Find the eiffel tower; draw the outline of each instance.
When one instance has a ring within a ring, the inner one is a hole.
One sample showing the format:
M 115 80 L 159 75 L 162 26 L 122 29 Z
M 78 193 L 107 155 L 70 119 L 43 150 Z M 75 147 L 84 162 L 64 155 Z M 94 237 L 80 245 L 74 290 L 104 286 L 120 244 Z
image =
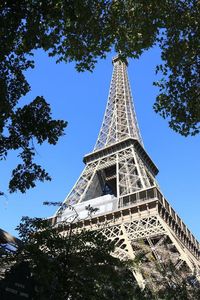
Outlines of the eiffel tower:
M 122 61 L 119 55 L 113 58 L 113 71 L 107 105 L 103 121 L 97 141 L 93 151 L 84 157 L 85 168 L 64 202 L 64 208 L 57 211 L 54 220 L 55 224 L 75 222 L 76 228 L 84 228 L 92 230 L 100 230 L 109 239 L 114 241 L 116 245 L 116 255 L 121 259 L 134 259 L 138 253 L 145 252 L 146 258 L 144 263 L 138 269 L 132 270 L 138 284 L 142 287 L 154 277 L 158 276 L 155 269 L 155 261 L 159 264 L 163 264 L 169 259 L 180 272 L 195 275 L 198 279 L 200 266 L 199 254 L 200 246 L 198 242 L 165 198 L 160 190 L 155 178 L 158 173 L 158 169 L 145 150 L 137 122 L 127 72 L 127 62 Z M 92 213 L 88 213 L 87 206 L 98 209 Z

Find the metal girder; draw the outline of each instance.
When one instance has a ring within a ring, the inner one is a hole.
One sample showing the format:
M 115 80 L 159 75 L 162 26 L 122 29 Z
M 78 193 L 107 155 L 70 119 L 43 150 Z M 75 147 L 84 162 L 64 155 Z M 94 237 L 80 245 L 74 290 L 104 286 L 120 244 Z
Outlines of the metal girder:
M 137 216 L 133 221 L 125 219 L 124 222 L 122 219 L 117 225 L 112 219 L 109 223 L 105 222 L 99 223 L 97 227 L 91 223 L 90 230 L 96 230 L 101 231 L 108 240 L 114 241 L 116 248 L 114 255 L 123 260 L 126 259 L 132 259 L 134 260 L 138 253 L 144 252 L 147 258 L 151 257 L 149 253 L 152 253 L 156 262 L 163 268 L 169 262 L 174 264 L 174 267 L 180 270 L 184 263 L 185 262 L 188 268 L 186 272 L 184 268 L 184 274 L 192 274 L 196 275 L 200 269 L 200 263 L 184 246 L 171 230 L 171 229 L 156 212 L 146 217 Z M 138 267 L 132 268 L 133 273 L 140 287 L 144 289 L 146 282 L 150 281 L 151 273 L 154 271 L 148 266 L 154 264 L 151 262 L 144 262 Z M 154 270 L 155 274 L 158 271 Z M 156 268 L 155 262 L 154 267 Z
M 159 264 L 163 264 L 170 258 L 176 268 L 180 270 L 186 264 L 189 272 L 196 273 L 198 279 L 198 273 L 200 269 L 199 252 L 200 248 L 198 242 L 191 233 L 160 192 L 155 177 L 158 172 L 157 168 L 144 149 L 142 140 L 138 126 L 127 73 L 126 64 L 117 57 L 112 60 L 114 66 L 107 105 L 103 121 L 97 141 L 93 152 L 84 157 L 84 161 L 86 165 L 82 173 L 64 202 L 65 204 L 74 205 L 78 204 L 82 205 L 84 201 L 98 199 L 107 193 L 107 188 L 111 196 L 117 199 L 117 205 L 113 206 L 112 210 L 96 217 L 77 222 L 78 227 L 81 223 L 81 228 L 86 228 L 92 230 L 100 230 L 109 240 L 113 240 L 116 245 L 116 250 L 114 254 L 123 259 L 129 258 L 134 259 L 139 251 L 144 251 L 146 256 L 146 263 L 140 265 L 140 269 L 133 269 L 134 275 L 139 285 L 143 288 L 145 284 L 144 279 L 144 274 L 154 272 L 156 276 L 156 270 L 152 270 L 153 266 L 152 259 L 157 260 Z M 61 210 L 64 216 L 65 212 Z
M 81 175 L 69 194 L 66 198 L 64 202 L 73 205 L 84 201 L 89 200 L 89 196 L 92 195 L 91 198 L 99 197 L 103 195 L 103 188 L 107 181 L 105 180 L 104 184 L 100 182 L 100 176 L 106 177 L 106 171 L 109 167 L 113 167 L 113 172 L 114 172 L 110 178 L 115 178 L 114 184 L 116 188 L 116 197 L 119 198 L 126 195 L 129 195 L 137 191 L 157 185 L 156 181 L 150 173 L 144 163 L 139 156 L 135 151 L 134 146 L 132 145 L 123 150 L 120 149 L 113 154 L 105 156 L 87 164 Z M 97 192 L 87 194 L 89 190 L 93 189 L 98 186 Z
M 126 64 L 119 60 L 113 62 L 114 66 L 113 74 L 112 76 L 108 101 L 102 125 L 95 147 L 95 150 L 100 149 L 109 145 L 127 138 L 128 137 L 132 137 L 137 139 L 143 145 L 142 139 L 139 130 L 138 126 L 130 88 L 127 71 Z

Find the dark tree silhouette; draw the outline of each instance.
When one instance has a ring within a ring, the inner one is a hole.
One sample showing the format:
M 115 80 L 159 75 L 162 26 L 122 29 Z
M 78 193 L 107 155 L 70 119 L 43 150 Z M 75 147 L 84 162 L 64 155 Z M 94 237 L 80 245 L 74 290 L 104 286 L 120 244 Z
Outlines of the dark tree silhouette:
M 168 120 L 171 128 L 185 136 L 198 134 L 200 129 L 200 58 L 199 54 L 200 34 L 199 20 L 200 16 L 200 6 L 198 0 L 164 0 L 160 1 L 132 0 L 120 1 L 104 0 L 54 0 L 41 1 L 35 0 L 7 1 L 1 0 L 0 5 L 0 159 L 6 159 L 9 150 L 17 150 L 22 161 L 13 171 L 9 187 L 10 193 L 19 190 L 23 192 L 30 187 L 34 187 L 37 180 L 50 180 L 50 177 L 42 167 L 34 163 L 35 150 L 32 141 L 41 144 L 45 141 L 55 145 L 66 127 L 66 122 L 52 119 L 50 107 L 44 98 L 39 96 L 30 103 L 23 107 L 19 100 L 29 92 L 30 87 L 23 73 L 30 68 L 34 68 L 34 50 L 41 49 L 48 52 L 49 56 L 56 57 L 57 62 L 66 62 L 75 61 L 77 70 L 81 71 L 93 69 L 98 58 L 104 58 L 113 47 L 121 55 L 122 59 L 126 57 L 139 58 L 143 51 L 147 50 L 156 45 L 160 47 L 163 64 L 157 66 L 156 71 L 161 73 L 162 79 L 154 84 L 160 88 L 154 107 L 155 111 Z

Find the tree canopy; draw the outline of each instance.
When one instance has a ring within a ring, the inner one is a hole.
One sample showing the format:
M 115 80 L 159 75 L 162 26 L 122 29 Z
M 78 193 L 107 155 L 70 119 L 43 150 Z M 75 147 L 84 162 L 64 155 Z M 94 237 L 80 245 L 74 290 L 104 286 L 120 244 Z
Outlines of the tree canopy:
M 106 54 L 114 48 L 122 57 L 139 58 L 143 52 L 156 45 L 160 47 L 161 51 L 162 64 L 156 67 L 156 72 L 160 72 L 161 80 L 154 83 L 159 89 L 154 107 L 155 111 L 168 121 L 172 129 L 185 136 L 198 134 L 200 130 L 200 58 L 199 54 L 200 36 L 199 20 L 200 16 L 200 5 L 198 0 L 165 0 L 161 1 L 151 0 L 121 0 L 117 1 L 105 0 L 49 0 L 45 1 L 35 0 L 23 0 L 19 1 L 1 1 L 0 6 L 0 143 L 0 159 L 6 159 L 8 151 L 16 150 L 22 161 L 13 171 L 9 186 L 10 193 L 19 190 L 23 192 L 30 187 L 34 187 L 37 180 L 50 180 L 50 176 L 41 166 L 34 163 L 35 150 L 33 142 L 40 144 L 47 140 L 50 144 L 55 144 L 62 135 L 67 124 L 64 120 L 53 120 L 50 106 L 42 96 L 38 96 L 30 103 L 23 106 L 20 102 L 20 98 L 28 93 L 31 88 L 26 79 L 23 72 L 30 68 L 34 68 L 34 50 L 41 49 L 48 52 L 49 57 L 55 57 L 57 62 L 66 62 L 75 61 L 78 71 L 93 70 L 98 58 L 105 58 Z
M 15 251 L 0 255 L 0 271 L 6 268 L 5 277 L 0 279 L 0 295 L 1 299 L 23 299 L 18 295 L 22 292 L 28 294 L 30 299 L 44 300 L 48 299 L 71 300 L 101 300 L 114 299 L 125 300 L 158 299 L 169 300 L 174 299 L 179 300 L 187 300 L 200 299 L 200 287 L 194 276 L 189 278 L 183 278 L 179 269 L 175 267 L 173 263 L 169 264 L 163 263 L 155 264 L 154 268 L 158 270 L 158 277 L 154 279 L 154 286 L 147 276 L 145 289 L 141 291 L 134 277 L 131 268 L 140 268 L 147 258 L 145 251 L 143 252 L 132 261 L 120 261 L 119 258 L 113 256 L 116 245 L 112 242 L 107 240 L 99 230 L 94 231 L 78 230 L 70 223 L 62 225 L 65 227 L 52 227 L 50 223 L 45 220 L 37 218 L 32 219 L 24 217 L 18 228 L 21 241 Z M 9 297 L 9 291 L 15 290 L 18 286 L 18 294 Z M 148 272 L 151 277 L 151 269 Z
M 84 231 L 75 234 L 70 230 L 66 231 L 64 235 L 60 233 L 58 228 L 52 228 L 45 220 L 24 218 L 18 228 L 23 243 L 18 248 L 16 252 L 7 255 L 5 259 L 1 259 L 1 268 L 4 262 L 8 266 L 12 266 L 6 275 L 6 277 L 0 284 L 2 288 L 0 293 L 5 293 L 5 287 L 9 287 L 18 281 L 31 287 L 28 291 L 32 294 L 32 299 L 51 299 L 68 300 L 89 299 L 93 300 L 98 299 L 104 300 L 109 299 L 131 299 L 141 299 L 143 293 L 139 288 L 133 276 L 132 272 L 128 270 L 127 264 L 112 256 L 114 248 L 114 243 L 108 241 L 100 232 Z M 14 276 L 21 269 L 25 274 L 24 283 Z

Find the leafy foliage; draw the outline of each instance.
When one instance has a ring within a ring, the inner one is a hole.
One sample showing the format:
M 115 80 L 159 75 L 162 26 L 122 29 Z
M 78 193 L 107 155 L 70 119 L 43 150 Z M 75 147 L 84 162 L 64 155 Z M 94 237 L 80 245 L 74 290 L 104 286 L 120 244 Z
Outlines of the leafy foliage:
M 12 274 L 18 266 L 26 264 L 31 274 L 30 280 L 34 282 L 36 287 L 34 299 L 60 299 L 92 299 L 128 299 L 141 299 L 142 293 L 136 283 L 131 272 L 127 269 L 127 265 L 111 255 L 114 248 L 114 244 L 108 241 L 99 232 L 83 231 L 75 235 L 69 230 L 65 236 L 60 234 L 57 229 L 53 229 L 46 221 L 39 219 L 34 219 L 24 218 L 18 229 L 23 242 L 20 248 L 15 253 L 8 255 L 7 261 L 15 263 L 8 274 Z
M 180 270 L 175 267 L 173 263 L 169 260 L 169 262 L 163 266 L 157 266 L 158 269 L 160 274 L 160 279 L 158 279 L 158 286 L 162 287 L 157 291 L 158 298 L 168 300 L 173 299 L 180 300 L 184 299 L 187 300 L 200 299 L 200 285 L 195 276 L 193 275 L 185 277 L 183 275 Z
M 0 4 L 0 110 L 0 158 L 5 159 L 9 150 L 19 150 L 23 162 L 13 172 L 13 178 L 9 184 L 10 193 L 19 190 L 23 192 L 28 188 L 35 186 L 36 180 L 49 180 L 50 178 L 46 171 L 32 162 L 36 151 L 31 145 L 33 138 L 41 145 L 45 140 L 52 144 L 55 144 L 66 126 L 66 122 L 52 119 L 50 108 L 43 97 L 38 97 L 25 107 L 19 105 L 20 98 L 29 92 L 30 87 L 23 73 L 30 68 L 34 68 L 34 61 L 33 50 L 41 48 L 51 56 L 56 58 L 57 62 L 66 62 L 75 61 L 77 71 L 92 70 L 99 57 L 104 58 L 109 51 L 114 47 L 124 60 L 126 57 L 139 58 L 142 53 L 157 44 L 160 48 L 163 64 L 158 66 L 156 70 L 161 73 L 162 80 L 153 84 L 159 87 L 159 91 L 154 108 L 162 117 L 168 119 L 170 128 L 185 136 L 198 134 L 200 129 L 200 77 L 199 73 L 200 65 L 199 51 L 200 33 L 199 27 L 200 5 L 198 0 L 164 0 L 159 2 L 154 0 L 128 0 L 124 1 L 98 0 L 53 0 L 42 1 L 36 0 L 8 1 L 2 0 Z
M 189 134 L 194 135 L 199 133 L 200 111 L 200 34 L 199 20 L 200 16 L 200 5 L 198 1 L 175 1 L 175 5 L 169 1 L 169 8 L 170 16 L 166 15 L 164 19 L 164 25 L 165 29 L 158 39 L 162 52 L 161 54 L 164 64 L 157 67 L 157 71 L 159 71 L 166 77 L 161 80 L 162 81 L 154 84 L 160 88 L 160 95 L 158 96 L 154 107 L 156 112 L 158 112 L 165 118 L 170 118 L 169 125 L 171 128 L 185 136 Z
M 147 287 L 142 291 L 137 284 L 130 269 L 133 268 L 140 268 L 140 264 L 145 261 L 145 253 L 141 253 L 134 261 L 121 261 L 112 255 L 115 248 L 114 242 L 110 242 L 98 231 L 80 231 L 72 230 L 72 224 L 68 223 L 67 227 L 52 228 L 48 221 L 37 218 L 32 219 L 24 217 L 18 228 L 22 242 L 16 251 L 0 257 L 1 268 L 7 268 L 5 279 L 0 281 L 0 297 L 4 292 L 6 287 L 12 287 L 19 278 L 21 284 L 25 286 L 26 292 L 31 295 L 31 299 L 43 300 L 47 299 L 72 300 L 87 299 L 94 300 L 98 299 L 105 300 L 109 299 L 134 300 L 149 299 L 172 300 L 187 300 L 200 299 L 200 285 L 194 276 L 184 278 L 182 273 L 172 263 L 158 264 L 155 263 L 155 268 L 158 272 L 158 277 L 154 279 L 154 285 L 151 284 L 151 280 L 146 281 Z M 151 276 L 151 270 L 149 270 L 149 276 Z M 65 234 L 61 233 L 65 230 Z

